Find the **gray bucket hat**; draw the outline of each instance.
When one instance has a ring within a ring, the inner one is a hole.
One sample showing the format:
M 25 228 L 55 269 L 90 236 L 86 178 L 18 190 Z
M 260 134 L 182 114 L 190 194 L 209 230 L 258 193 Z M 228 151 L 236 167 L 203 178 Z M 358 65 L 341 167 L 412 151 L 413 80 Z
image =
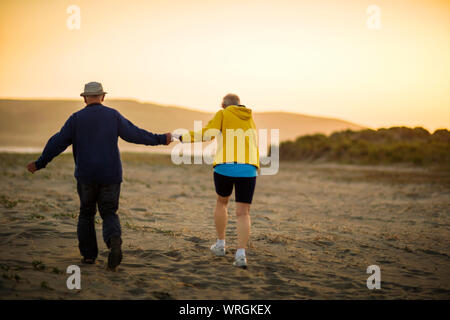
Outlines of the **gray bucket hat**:
M 108 93 L 106 92 L 104 92 L 103 89 L 102 84 L 98 82 L 88 82 L 90 83 L 86 83 L 84 87 L 84 92 L 83 92 L 79 95 L 82 96 L 101 95 Z

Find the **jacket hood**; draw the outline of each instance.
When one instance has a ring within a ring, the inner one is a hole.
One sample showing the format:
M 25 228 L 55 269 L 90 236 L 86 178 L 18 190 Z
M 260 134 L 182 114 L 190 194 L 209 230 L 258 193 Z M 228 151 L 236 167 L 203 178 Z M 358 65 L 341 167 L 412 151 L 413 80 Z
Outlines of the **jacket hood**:
M 232 106 L 228 106 L 225 110 L 230 112 L 242 120 L 249 120 L 252 116 L 252 110 L 242 105 L 236 106 L 238 105 L 230 105 Z

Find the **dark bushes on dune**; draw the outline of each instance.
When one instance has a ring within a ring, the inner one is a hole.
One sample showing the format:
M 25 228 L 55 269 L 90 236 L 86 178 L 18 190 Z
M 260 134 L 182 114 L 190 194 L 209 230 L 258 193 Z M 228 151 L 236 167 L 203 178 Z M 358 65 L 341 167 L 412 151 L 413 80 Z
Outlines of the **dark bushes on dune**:
M 280 144 L 280 159 L 294 161 L 325 161 L 361 164 L 382 164 L 409 163 L 417 165 L 443 165 L 448 166 L 450 162 L 450 131 L 443 129 L 437 130 L 432 134 L 423 128 L 393 127 L 387 129 L 383 128 L 376 130 L 366 129 L 358 131 L 347 130 L 333 133 L 328 136 L 321 134 L 307 135 L 299 137 L 294 141 L 288 141 Z

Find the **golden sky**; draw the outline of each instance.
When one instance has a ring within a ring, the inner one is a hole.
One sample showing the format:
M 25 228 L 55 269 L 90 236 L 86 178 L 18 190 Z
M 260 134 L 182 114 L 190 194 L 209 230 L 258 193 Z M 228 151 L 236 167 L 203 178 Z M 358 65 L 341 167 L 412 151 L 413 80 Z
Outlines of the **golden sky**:
M 231 0 L 223 1 L 75 0 L 0 0 L 0 97 L 43 98 L 77 98 L 85 82 L 100 81 L 113 98 L 130 98 L 214 112 L 225 94 L 231 92 L 240 95 L 243 103 L 257 111 L 283 111 L 340 118 L 372 127 L 398 125 L 423 126 L 431 130 L 442 127 L 450 128 L 450 0 L 363 0 L 259 1 Z M 372 30 L 367 27 L 367 8 L 374 3 L 381 9 L 381 30 Z M 66 8 L 76 4 L 81 10 L 80 30 L 69 30 L 66 24 L 69 15 Z

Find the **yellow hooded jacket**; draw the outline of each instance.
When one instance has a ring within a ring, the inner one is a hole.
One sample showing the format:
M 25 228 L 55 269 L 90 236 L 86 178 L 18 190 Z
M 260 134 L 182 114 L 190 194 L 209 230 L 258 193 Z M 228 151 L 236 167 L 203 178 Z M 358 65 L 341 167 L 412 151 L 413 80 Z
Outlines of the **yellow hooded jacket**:
M 257 138 L 256 127 L 252 117 L 252 110 L 243 106 L 231 105 L 217 112 L 215 115 L 202 130 L 201 132 L 190 131 L 182 136 L 182 143 L 191 142 L 208 141 L 215 138 L 217 139 L 217 149 L 213 164 L 213 166 L 224 163 L 233 163 L 250 164 L 259 168 L 259 152 L 257 144 Z

